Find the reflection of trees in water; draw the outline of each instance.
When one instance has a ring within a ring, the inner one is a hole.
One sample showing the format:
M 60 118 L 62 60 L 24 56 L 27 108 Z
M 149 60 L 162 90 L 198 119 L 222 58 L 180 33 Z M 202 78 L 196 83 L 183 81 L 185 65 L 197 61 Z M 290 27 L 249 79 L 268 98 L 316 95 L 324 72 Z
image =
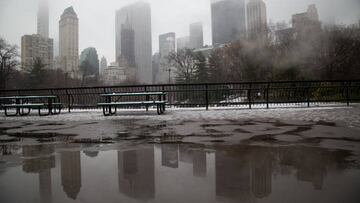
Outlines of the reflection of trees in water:
M 89 157 L 93 158 L 98 156 L 99 152 L 100 151 L 83 151 L 84 154 Z
M 12 155 L 16 153 L 20 150 L 21 147 L 17 145 L 11 145 L 3 144 L 5 145 L 0 145 L 0 156 L 8 155 Z
M 276 148 L 268 147 L 244 146 L 228 146 L 220 147 L 216 152 L 216 193 L 217 199 L 225 198 L 237 201 L 251 202 L 258 198 L 263 198 L 269 196 L 272 190 L 272 176 L 279 174 L 293 174 L 300 181 L 311 182 L 315 190 L 321 190 L 324 179 L 329 171 L 340 171 L 349 167 L 350 162 L 346 158 L 351 155 L 348 151 L 340 150 L 329 150 L 320 148 L 299 146 L 300 147 L 280 147 Z
M 23 171 L 27 173 L 39 173 L 39 189 L 41 202 L 45 202 L 47 203 L 52 202 L 52 195 L 51 172 L 51 168 L 55 168 L 54 145 L 34 145 L 30 146 L 22 146 L 22 153 L 24 158 L 23 161 Z

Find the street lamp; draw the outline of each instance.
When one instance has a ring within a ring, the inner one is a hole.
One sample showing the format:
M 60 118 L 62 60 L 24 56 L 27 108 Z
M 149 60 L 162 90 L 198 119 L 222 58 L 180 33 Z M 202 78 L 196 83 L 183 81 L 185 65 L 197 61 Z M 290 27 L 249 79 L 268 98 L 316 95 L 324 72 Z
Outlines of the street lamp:
M 168 82 L 170 85 L 171 81 L 171 68 L 169 68 L 165 71 L 168 71 Z

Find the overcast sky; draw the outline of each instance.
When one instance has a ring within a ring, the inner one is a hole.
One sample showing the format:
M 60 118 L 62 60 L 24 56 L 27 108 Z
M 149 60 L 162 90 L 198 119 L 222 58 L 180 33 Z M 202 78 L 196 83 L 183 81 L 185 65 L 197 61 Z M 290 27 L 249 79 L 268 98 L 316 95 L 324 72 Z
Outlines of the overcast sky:
M 115 60 L 115 11 L 128 4 L 138 0 L 50 0 L 50 37 L 54 39 L 54 47 L 58 50 L 58 23 L 61 14 L 66 7 L 73 6 L 78 16 L 80 29 L 79 32 L 80 54 L 83 49 L 92 46 L 96 48 L 100 57 L 104 55 L 110 62 Z M 146 0 L 151 3 L 152 15 L 152 24 L 153 52 L 158 51 L 158 35 L 168 32 L 175 32 L 177 37 L 185 36 L 189 34 L 188 24 L 199 21 L 203 22 L 204 28 L 204 38 L 205 44 L 211 44 L 211 14 L 210 10 L 211 0 Z M 356 22 L 360 19 L 360 0 L 264 0 L 267 6 L 267 17 L 274 22 L 281 21 L 289 22 L 292 14 L 306 11 L 307 5 L 315 3 L 318 8 L 321 21 L 332 21 L 339 23 L 350 24 Z M 21 40 L 21 36 L 25 34 L 33 34 L 37 32 L 36 24 L 38 4 L 38 0 L 0 0 L 0 36 L 4 38 L 9 42 L 20 46 Z M 55 53 L 59 53 L 56 49 Z

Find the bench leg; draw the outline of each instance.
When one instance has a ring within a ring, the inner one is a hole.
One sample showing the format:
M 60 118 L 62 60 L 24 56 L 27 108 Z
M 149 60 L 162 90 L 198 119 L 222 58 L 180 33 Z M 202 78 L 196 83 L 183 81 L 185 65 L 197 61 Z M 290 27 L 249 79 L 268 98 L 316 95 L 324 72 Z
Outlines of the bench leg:
M 41 111 L 41 106 L 40 108 L 39 106 L 38 111 L 39 116 L 46 116 L 51 115 L 49 114 L 51 113 L 49 108 L 48 111 L 46 114 L 42 114 Z
M 115 105 L 114 109 L 114 113 L 112 110 L 112 107 L 110 106 L 104 106 L 103 108 L 103 112 L 104 116 L 108 116 L 115 115 L 117 112 L 117 108 Z
M 159 105 L 157 105 L 157 114 L 160 115 L 160 112 Z
M 27 108 L 28 110 L 25 114 L 24 112 L 24 108 L 21 108 L 21 111 L 19 111 L 19 115 L 22 116 L 26 116 L 30 114 L 31 108 Z
M 158 115 L 159 115 L 163 114 L 162 105 L 158 104 L 157 107 L 157 111 Z
M 4 111 L 6 116 L 9 117 L 14 117 L 18 115 L 19 111 L 17 111 L 17 109 L 15 114 L 9 114 L 7 111 L 7 107 L 4 107 Z
M 62 106 L 58 106 L 58 113 L 57 111 L 55 106 L 52 108 L 51 115 L 57 115 L 61 113 Z
M 112 114 L 108 113 L 109 111 L 108 112 L 108 107 L 103 106 L 103 115 L 105 116 L 109 116 Z

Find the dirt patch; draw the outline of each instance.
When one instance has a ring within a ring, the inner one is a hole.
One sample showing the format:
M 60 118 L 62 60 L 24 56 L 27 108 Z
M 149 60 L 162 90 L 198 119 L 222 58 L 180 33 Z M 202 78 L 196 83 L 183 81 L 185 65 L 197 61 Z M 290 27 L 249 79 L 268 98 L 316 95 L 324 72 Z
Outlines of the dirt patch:
M 7 133 L 7 135 L 11 137 L 22 138 L 36 138 L 40 139 L 47 138 L 61 137 L 65 137 L 69 138 L 70 137 L 74 137 L 78 135 L 76 134 L 69 134 L 51 133 L 41 133 L 23 132 L 18 132 L 16 133 Z
M 82 144 L 113 144 L 114 142 L 109 140 L 97 139 L 91 139 L 86 138 L 82 139 L 75 139 L 71 142 L 73 143 Z
M 36 126 L 42 127 L 47 126 L 62 126 L 67 124 L 61 123 L 43 123 L 45 124 L 40 124 Z
M 236 129 L 232 132 L 238 133 L 241 133 L 250 134 L 251 132 L 245 130 L 240 128 Z
M 315 124 L 320 125 L 327 126 L 336 127 L 337 126 L 335 122 L 329 122 L 321 120 L 319 121 Z

